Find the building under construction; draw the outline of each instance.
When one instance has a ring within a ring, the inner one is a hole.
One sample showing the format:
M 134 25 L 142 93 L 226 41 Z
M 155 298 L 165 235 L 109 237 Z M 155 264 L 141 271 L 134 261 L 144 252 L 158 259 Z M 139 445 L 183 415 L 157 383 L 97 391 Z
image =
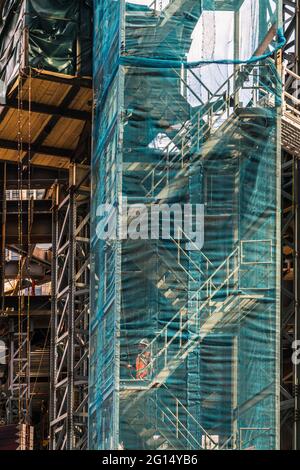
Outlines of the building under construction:
M 300 340 L 298 261 L 300 157 L 300 0 L 14 0 L 1 0 L 0 43 L 0 287 L 0 449 L 103 450 L 300 449 L 299 365 L 295 341 Z

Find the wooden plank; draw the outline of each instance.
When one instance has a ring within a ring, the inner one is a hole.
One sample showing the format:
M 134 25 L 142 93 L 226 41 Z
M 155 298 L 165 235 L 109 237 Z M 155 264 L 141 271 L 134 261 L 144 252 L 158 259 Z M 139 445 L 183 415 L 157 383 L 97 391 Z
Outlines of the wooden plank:
M 11 140 L 18 141 L 19 129 L 23 130 L 22 131 L 22 141 L 29 142 L 29 136 L 31 136 L 31 141 L 35 140 L 41 131 L 47 124 L 51 118 L 49 116 L 35 113 L 32 113 L 29 120 L 29 113 L 19 112 L 14 109 L 10 109 L 3 120 L 0 121 L 0 139 Z
M 54 147 L 57 146 L 61 148 L 66 148 L 75 150 L 78 144 L 79 139 L 85 124 L 83 121 L 76 121 L 64 118 L 61 118 L 54 128 L 44 141 L 43 145 Z
M 34 143 L 30 144 L 30 147 L 28 143 L 23 142 L 22 149 L 27 152 L 29 151 L 29 147 L 32 153 L 36 153 L 39 151 L 41 154 L 55 156 L 59 156 L 70 158 L 73 153 L 70 149 L 54 147 L 47 146 L 45 145 L 41 146 Z M 18 142 L 2 139 L 0 139 L 0 148 L 11 150 L 18 150 Z
M 0 121 L 0 161 L 16 163 L 20 160 L 20 145 L 22 149 L 21 156 L 25 169 L 29 157 L 32 164 L 43 167 L 68 169 L 73 152 L 77 147 L 87 121 L 91 119 L 92 109 L 92 99 L 91 80 L 82 80 L 75 77 L 57 77 L 53 78 L 51 73 L 46 77 L 39 74 L 35 76 L 33 71 L 32 77 L 23 78 L 22 91 L 22 110 L 19 110 L 18 96 L 20 77 L 15 81 L 8 95 L 8 106 L 3 108 Z M 21 139 L 19 133 L 20 128 L 22 132 Z M 31 105 L 28 104 L 31 97 Z
M 66 117 L 71 119 L 84 121 L 91 119 L 91 114 L 92 113 L 76 109 L 72 109 L 64 108 L 59 106 L 55 106 L 48 104 L 44 104 L 35 102 L 23 101 L 22 104 L 22 110 L 27 112 L 36 113 L 48 115 L 52 115 L 60 117 Z M 7 104 L 10 108 L 17 109 L 19 108 L 19 103 L 17 99 L 9 100 Z
M 32 158 L 31 163 L 33 165 L 37 165 L 42 167 L 46 167 L 64 169 L 68 169 L 70 164 L 70 159 L 59 157 L 52 157 L 45 155 L 41 154 L 37 154 Z

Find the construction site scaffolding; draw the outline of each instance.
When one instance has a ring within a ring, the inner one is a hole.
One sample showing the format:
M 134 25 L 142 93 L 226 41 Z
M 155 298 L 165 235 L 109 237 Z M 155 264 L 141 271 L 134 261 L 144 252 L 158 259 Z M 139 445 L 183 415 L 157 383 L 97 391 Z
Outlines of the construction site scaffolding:
M 279 113 L 281 101 L 280 54 L 274 59 L 274 52 L 283 45 L 281 26 L 281 2 L 272 0 L 177 0 L 116 2 L 94 1 L 94 65 L 95 103 L 92 185 L 90 366 L 89 389 L 89 448 L 94 449 L 273 449 L 279 448 L 279 394 L 280 176 Z M 198 219 L 194 212 L 189 231 L 182 222 L 186 205 L 199 208 Z M 161 213 L 154 227 L 145 229 L 145 220 L 152 220 L 153 206 Z M 167 219 L 171 228 L 168 238 L 163 231 Z

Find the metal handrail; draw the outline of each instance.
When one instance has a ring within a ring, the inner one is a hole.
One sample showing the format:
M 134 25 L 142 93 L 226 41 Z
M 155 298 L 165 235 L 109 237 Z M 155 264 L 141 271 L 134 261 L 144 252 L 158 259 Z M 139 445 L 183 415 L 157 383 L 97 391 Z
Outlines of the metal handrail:
M 201 432 L 203 432 L 215 446 L 216 445 L 218 444 L 213 440 L 209 434 L 205 429 L 196 419 L 185 406 L 168 388 L 164 383 L 164 387 L 167 392 L 180 406 L 184 411 L 187 416 L 193 420 L 196 425 L 200 428 Z
M 180 328 L 173 334 L 169 341 L 167 333 L 171 324 L 173 326 L 172 330 L 174 330 L 174 326 L 179 318 L 180 321 L 181 316 L 181 312 L 184 307 L 181 308 L 155 337 L 146 349 L 151 353 L 153 351 L 153 347 L 160 337 L 165 336 L 165 345 L 154 358 L 153 356 L 150 362 L 145 368 L 151 370 L 155 361 L 165 352 L 183 330 L 192 323 L 196 315 L 198 315 L 198 310 L 183 324 L 179 321 Z M 208 306 L 212 299 L 232 277 L 238 270 L 238 266 L 228 274 L 225 280 L 220 285 L 216 286 L 212 281 L 215 275 L 232 259 L 237 255 L 239 256 L 239 247 L 237 247 L 221 264 L 215 271 L 201 286 L 186 303 L 185 306 L 194 299 L 199 300 L 198 296 L 205 287 L 207 287 L 207 291 L 208 297 L 201 307 L 203 309 Z M 228 267 L 225 271 L 228 272 Z
M 197 449 L 199 445 L 198 441 L 188 429 L 179 419 L 172 411 L 169 407 L 168 407 L 160 400 L 153 400 L 151 397 L 150 399 L 153 403 L 160 411 L 163 417 L 167 419 L 175 428 L 177 433 L 181 435 L 193 449 Z M 195 442 L 196 446 L 191 443 L 190 437 Z M 169 413 L 169 416 L 166 412 L 167 409 Z M 183 429 L 180 429 L 178 425 L 181 425 L 179 426 Z M 172 443 L 167 439 L 170 443 L 172 446 Z M 161 430 L 162 434 L 164 433 Z M 178 439 L 177 435 L 176 438 Z M 189 438 L 187 436 L 188 434 Z M 175 423 L 174 421 L 175 418 Z
M 209 103 L 209 107 L 206 110 L 206 114 L 211 108 L 215 103 L 216 102 L 210 103 L 212 99 L 220 97 L 219 93 L 224 87 L 231 78 L 235 76 L 236 72 L 235 70 L 227 79 L 218 89 L 211 97 L 210 100 L 203 106 L 206 107 Z M 177 138 L 181 138 L 181 129 L 174 137 L 166 146 L 163 150 L 163 152 L 168 154 L 170 151 L 170 147 L 171 145 L 176 148 L 176 143 L 175 143 Z M 163 161 L 162 159 L 149 173 L 149 175 L 157 170 L 157 169 L 161 164 Z M 143 182 L 148 178 L 148 174 L 142 181 Z M 198 113 L 200 116 L 200 109 L 196 115 L 197 117 Z M 203 118 L 205 115 L 204 113 L 201 117 Z
M 180 228 L 181 233 L 187 238 L 188 242 L 192 244 L 195 248 L 198 252 L 199 250 L 198 246 L 194 243 L 182 228 Z M 213 264 L 205 254 L 200 250 L 200 253 L 203 258 L 204 258 L 207 263 L 207 265 L 211 265 L 212 266 Z
M 230 110 L 227 105 L 230 105 L 231 99 L 235 96 L 237 92 L 243 89 L 243 85 L 254 72 L 247 70 L 247 77 L 241 81 L 240 85 L 231 92 L 231 84 L 232 79 L 236 85 L 236 78 L 242 76 L 245 71 L 240 69 L 234 71 L 209 99 L 205 105 L 201 106 L 199 110 L 195 115 L 190 122 L 196 121 L 183 133 L 182 128 L 166 146 L 162 151 L 167 157 L 167 161 L 166 163 L 165 158 L 161 159 L 142 180 L 143 184 L 149 177 L 154 176 L 158 168 L 162 166 L 169 171 L 180 153 L 182 160 L 186 154 L 185 150 L 190 148 L 192 141 L 187 139 L 188 134 L 192 136 L 196 128 L 196 139 L 200 134 L 203 139 L 206 135 L 211 130 L 214 124 L 213 117 L 217 120 L 220 116 L 213 112 L 213 109 L 218 100 L 223 97 L 224 101 L 223 105 L 227 107 L 227 118 L 230 116 Z M 151 189 L 147 194 L 150 195 L 168 175 L 164 175 Z M 199 123 L 204 120 L 206 116 L 209 122 L 204 122 L 204 124 L 199 127 Z M 171 152 L 175 153 L 174 157 L 170 159 L 169 157 Z M 188 140 L 184 144 L 184 139 Z M 264 90 L 260 86 L 259 89 Z M 203 112 L 204 107 L 204 114 L 200 114 Z
M 160 0 L 153 0 L 151 4 L 150 2 L 149 8 L 156 10 L 157 10 L 157 5 L 159 1 Z M 167 8 L 175 1 L 173 0 L 169 0 L 169 4 L 165 7 Z

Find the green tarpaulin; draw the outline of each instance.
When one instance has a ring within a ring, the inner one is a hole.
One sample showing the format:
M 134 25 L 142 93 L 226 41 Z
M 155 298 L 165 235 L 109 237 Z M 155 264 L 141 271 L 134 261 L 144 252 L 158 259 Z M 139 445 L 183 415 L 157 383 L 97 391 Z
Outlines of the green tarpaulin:
M 28 65 L 41 71 L 49 71 L 69 75 L 91 76 L 92 35 L 92 0 L 26 0 L 22 1 L 16 0 L 3 0 L 0 5 L 1 18 L 0 31 L 0 78 L 2 82 L 2 89 L 6 90 L 18 73 L 19 69 Z

